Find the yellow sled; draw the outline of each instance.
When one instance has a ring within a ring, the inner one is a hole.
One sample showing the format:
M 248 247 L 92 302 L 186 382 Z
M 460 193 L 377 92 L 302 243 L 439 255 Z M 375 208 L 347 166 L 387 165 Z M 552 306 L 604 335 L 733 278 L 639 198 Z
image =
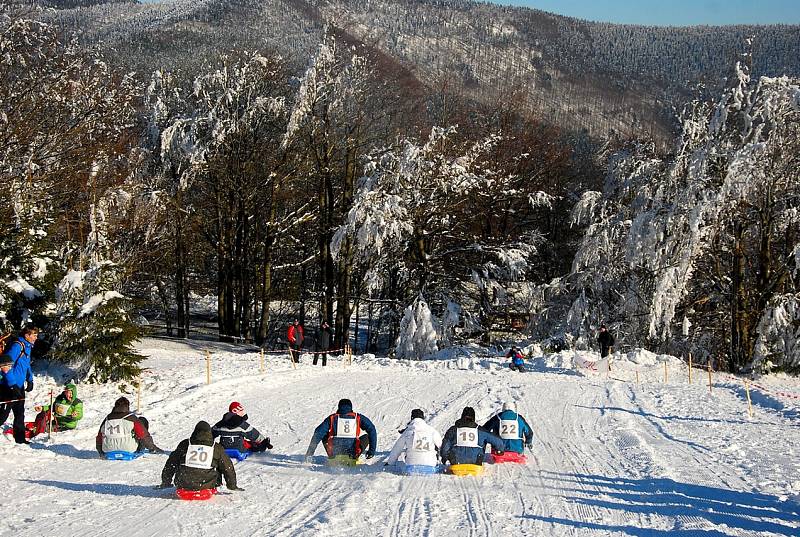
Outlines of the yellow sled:
M 461 476 L 478 476 L 482 475 L 483 471 L 483 466 L 474 464 L 457 464 L 449 466 L 448 472 L 454 475 Z
M 354 459 L 346 455 L 338 455 L 327 460 L 327 465 L 333 467 L 355 467 L 356 465 L 365 464 L 359 459 Z

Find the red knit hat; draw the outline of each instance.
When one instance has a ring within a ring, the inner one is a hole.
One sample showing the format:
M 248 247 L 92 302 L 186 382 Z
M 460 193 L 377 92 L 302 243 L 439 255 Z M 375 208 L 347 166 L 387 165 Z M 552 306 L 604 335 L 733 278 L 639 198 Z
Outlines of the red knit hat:
M 230 403 L 229 408 L 229 412 L 236 413 L 244 413 L 244 407 L 238 402 L 233 401 L 235 402 Z

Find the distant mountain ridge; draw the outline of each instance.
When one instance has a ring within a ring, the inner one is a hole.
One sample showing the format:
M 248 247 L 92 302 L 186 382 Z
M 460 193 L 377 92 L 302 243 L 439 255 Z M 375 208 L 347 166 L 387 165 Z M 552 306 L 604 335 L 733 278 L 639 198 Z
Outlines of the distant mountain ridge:
M 584 130 L 601 137 L 611 132 L 666 139 L 673 125 L 673 109 L 680 106 L 698 83 L 718 91 L 744 52 L 751 50 L 754 76 L 800 75 L 800 25 L 667 28 L 594 23 L 531 9 L 460 0 L 181 0 L 173 3 L 145 4 L 106 2 L 99 5 L 61 9 L 44 16 L 69 30 L 82 32 L 87 40 L 109 43 L 126 55 L 141 53 L 138 63 L 143 70 L 159 62 L 188 66 L 217 49 L 270 47 L 301 66 L 319 42 L 326 25 L 394 59 L 424 84 L 433 88 L 445 85 L 471 99 L 487 103 L 512 95 L 524 112 L 571 130 Z

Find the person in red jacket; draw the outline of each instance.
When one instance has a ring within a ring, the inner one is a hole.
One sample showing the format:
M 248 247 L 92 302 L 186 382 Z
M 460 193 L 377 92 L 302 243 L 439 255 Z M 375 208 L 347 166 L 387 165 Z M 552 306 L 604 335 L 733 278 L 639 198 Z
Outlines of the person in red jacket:
M 290 349 L 290 353 L 294 362 L 299 363 L 300 355 L 304 339 L 304 329 L 300 324 L 298 319 L 294 319 L 293 323 L 288 327 L 287 338 L 289 342 Z

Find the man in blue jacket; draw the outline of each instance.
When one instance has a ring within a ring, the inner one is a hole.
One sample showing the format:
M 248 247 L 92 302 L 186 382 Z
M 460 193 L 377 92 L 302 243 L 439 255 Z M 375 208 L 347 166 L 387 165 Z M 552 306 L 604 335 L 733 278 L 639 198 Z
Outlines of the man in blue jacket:
M 505 402 L 502 408 L 502 412 L 489 419 L 484 426 L 485 429 L 498 436 L 503 440 L 505 451 L 511 451 L 522 454 L 526 446 L 532 450 L 533 433 L 531 428 L 523 416 L 516 412 L 516 404 L 513 402 Z
M 442 444 L 441 452 L 442 460 L 448 462 L 452 465 L 459 464 L 471 464 L 482 465 L 487 444 L 491 445 L 495 453 L 500 454 L 504 452 L 503 441 L 492 433 L 478 426 L 475 420 L 475 410 L 471 407 L 465 407 L 462 412 L 461 418 L 446 432 Z
M 352 403 L 349 399 L 341 399 L 338 404 L 337 411 L 326 418 L 315 430 L 305 456 L 306 463 L 314 453 L 318 444 L 323 441 L 329 458 L 345 455 L 354 460 L 358 459 L 361 453 L 366 452 L 366 460 L 374 457 L 377 444 L 377 434 L 375 426 L 366 416 L 353 412 Z M 366 430 L 366 434 L 361 433 Z
M 14 414 L 13 427 L 14 440 L 19 444 L 29 444 L 25 437 L 24 405 L 25 399 L 25 392 L 33 391 L 33 377 L 30 364 L 32 347 L 38 337 L 38 329 L 34 327 L 27 327 L 22 330 L 18 340 L 9 346 L 4 357 L 11 362 L 11 367 L 2 376 L 0 380 L 2 401 L 10 401 L 0 405 L 0 424 L 4 423 L 12 410 Z

